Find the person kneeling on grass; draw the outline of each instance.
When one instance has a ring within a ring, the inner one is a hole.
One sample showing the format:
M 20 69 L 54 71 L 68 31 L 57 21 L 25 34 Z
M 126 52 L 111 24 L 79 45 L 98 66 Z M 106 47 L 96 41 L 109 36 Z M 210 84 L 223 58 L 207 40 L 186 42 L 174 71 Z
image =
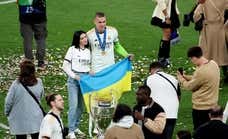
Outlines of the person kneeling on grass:
M 42 121 L 40 128 L 39 139 L 65 139 L 63 132 L 63 126 L 64 128 L 62 121 L 60 117 L 60 113 L 63 111 L 64 107 L 64 101 L 61 95 L 57 94 L 51 94 L 46 97 L 47 104 L 51 107 L 51 109 L 48 113 L 44 118 Z
M 163 132 L 164 129 L 166 124 L 166 115 L 162 107 L 153 100 L 150 96 L 151 91 L 149 87 L 147 86 L 140 86 L 137 91 L 136 94 L 137 105 L 133 107 L 133 114 L 135 123 L 138 123 L 142 128 L 145 138 L 146 139 L 165 139 L 165 135 Z
M 128 139 L 126 138 L 133 139 L 144 139 L 144 136 L 142 131 L 140 127 L 136 124 L 134 122 L 132 115 L 132 111 L 129 106 L 128 106 L 124 104 L 118 104 L 117 106 L 114 114 L 112 123 L 105 133 L 105 139 Z

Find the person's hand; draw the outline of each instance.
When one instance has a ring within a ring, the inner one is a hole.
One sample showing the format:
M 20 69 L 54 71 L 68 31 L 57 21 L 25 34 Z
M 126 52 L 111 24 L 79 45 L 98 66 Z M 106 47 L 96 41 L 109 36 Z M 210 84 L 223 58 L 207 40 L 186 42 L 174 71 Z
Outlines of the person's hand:
M 79 81 L 80 80 L 80 76 L 76 75 L 75 78 L 75 79 Z
M 185 79 L 183 75 L 178 71 L 177 72 L 177 79 L 180 81 L 184 79 Z
M 127 56 L 130 61 L 132 61 L 134 58 L 134 54 L 128 54 L 128 56 Z
M 171 22 L 170 18 L 166 18 L 165 20 L 166 24 L 171 24 Z
M 140 112 L 136 111 L 134 113 L 134 117 L 138 120 L 144 120 L 144 117 Z
M 90 72 L 89 70 L 89 75 L 94 76 L 95 74 L 95 72 L 91 70 Z

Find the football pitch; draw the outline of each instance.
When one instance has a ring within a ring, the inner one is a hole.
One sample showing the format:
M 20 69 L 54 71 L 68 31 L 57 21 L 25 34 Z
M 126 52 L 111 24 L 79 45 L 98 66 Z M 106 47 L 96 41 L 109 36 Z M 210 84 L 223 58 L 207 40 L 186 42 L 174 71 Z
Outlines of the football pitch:
M 66 77 L 61 68 L 65 54 L 72 41 L 73 32 L 77 30 L 82 30 L 87 31 L 94 26 L 93 19 L 96 11 L 100 11 L 105 12 L 107 19 L 107 24 L 114 27 L 118 30 L 120 42 L 126 49 L 129 53 L 133 53 L 135 57 L 132 64 L 134 65 L 132 91 L 124 94 L 119 102 L 130 105 L 132 108 L 135 103 L 135 92 L 137 88 L 148 75 L 148 67 L 151 62 L 152 61 L 156 60 L 159 42 L 162 34 L 160 29 L 150 25 L 151 16 L 155 3 L 150 0 L 54 0 L 48 0 L 47 3 L 48 26 L 47 53 L 48 69 L 43 72 L 38 72 L 37 74 L 43 81 L 45 88 L 45 93 L 59 93 L 64 96 L 65 104 L 65 109 L 62 116 L 65 125 L 67 125 L 67 118 L 68 102 L 66 83 Z M 18 11 L 16 3 L 10 3 L 6 4 L 0 4 L 0 123 L 8 125 L 7 119 L 4 115 L 4 102 L 7 91 L 11 83 L 18 76 L 18 64 L 23 54 L 22 39 L 19 30 Z M 179 30 L 181 38 L 181 42 L 171 48 L 171 67 L 165 71 L 174 75 L 179 67 L 183 67 L 187 73 L 191 73 L 194 69 L 192 64 L 188 60 L 186 56 L 186 50 L 190 47 L 198 44 L 198 37 L 199 33 L 195 31 L 192 24 L 188 27 L 181 26 Z M 191 107 L 191 92 L 182 90 L 182 98 L 181 98 L 177 124 L 175 130 L 175 132 L 182 129 L 192 130 Z M 189 12 L 192 8 L 194 4 L 194 1 L 183 1 L 179 0 L 178 5 L 180 12 L 180 17 L 181 23 L 184 14 Z M 228 99 L 228 85 L 221 84 L 219 99 L 219 104 L 224 106 Z M 83 132 L 88 133 L 88 114 L 84 113 L 81 120 L 80 128 Z M 0 139 L 6 138 L 7 139 L 11 138 L 8 131 L 0 127 Z M 42 103 L 46 110 L 49 110 L 43 98 Z M 5 1 L 7 0 L 0 0 L 0 3 Z M 116 59 L 122 58 L 117 56 Z

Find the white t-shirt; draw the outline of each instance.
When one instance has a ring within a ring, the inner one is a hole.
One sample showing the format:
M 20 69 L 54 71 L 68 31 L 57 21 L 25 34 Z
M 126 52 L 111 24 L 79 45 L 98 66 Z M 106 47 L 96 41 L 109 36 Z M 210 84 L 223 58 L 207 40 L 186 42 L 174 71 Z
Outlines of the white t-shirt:
M 49 139 L 63 139 L 62 137 L 62 133 L 61 128 L 59 123 L 55 117 L 49 114 L 47 114 L 42 121 L 39 134 L 39 139 L 42 139 L 42 136 L 46 136 L 51 138 Z M 59 119 L 61 120 L 60 116 Z M 61 122 L 62 124 L 62 121 Z
M 118 42 L 118 34 L 117 30 L 113 27 L 107 26 L 106 29 L 106 41 L 105 50 L 105 54 L 103 53 L 101 47 L 100 48 L 98 37 L 97 39 L 95 28 L 94 28 L 87 32 L 88 39 L 92 50 L 91 55 L 92 53 L 92 66 L 91 64 L 92 69 L 94 72 L 98 72 L 104 69 L 105 68 L 110 66 L 114 64 L 115 63 L 114 56 L 114 42 Z M 100 34 L 99 34 L 101 41 L 103 44 L 104 33 Z
M 74 47 L 76 46 L 71 46 L 68 50 L 66 54 L 65 59 L 66 60 L 71 63 L 71 67 L 72 71 L 79 72 L 89 72 L 90 70 L 90 62 L 91 64 L 90 59 L 91 59 L 90 54 L 90 50 L 86 48 L 84 49 L 79 49 Z
M 176 90 L 173 87 L 168 81 L 159 75 L 157 74 L 153 74 L 148 77 L 146 82 L 147 86 L 149 86 L 151 90 L 151 96 L 154 101 L 160 105 L 161 105 L 164 110 L 166 114 L 167 118 L 172 119 L 170 118 L 177 119 L 179 105 L 179 101 L 178 99 Z M 178 83 L 178 81 L 171 75 L 167 74 L 163 72 L 158 72 L 170 80 L 175 86 L 177 89 Z

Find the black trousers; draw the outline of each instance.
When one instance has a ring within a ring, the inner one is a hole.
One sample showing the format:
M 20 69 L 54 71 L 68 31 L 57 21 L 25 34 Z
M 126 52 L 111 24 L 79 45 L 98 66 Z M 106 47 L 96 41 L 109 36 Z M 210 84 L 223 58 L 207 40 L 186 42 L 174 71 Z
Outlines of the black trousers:
M 16 139 L 27 139 L 27 135 L 16 135 Z M 34 139 L 38 139 L 39 135 L 39 133 L 33 133 L 35 134 L 31 134 L 31 138 Z
M 176 123 L 176 119 L 166 119 L 166 123 L 165 128 L 163 132 L 165 136 L 165 139 L 172 139 L 173 133 Z
M 193 120 L 194 130 L 195 130 L 201 125 L 209 121 L 210 121 L 209 114 L 210 110 L 200 110 L 192 109 L 192 116 Z

